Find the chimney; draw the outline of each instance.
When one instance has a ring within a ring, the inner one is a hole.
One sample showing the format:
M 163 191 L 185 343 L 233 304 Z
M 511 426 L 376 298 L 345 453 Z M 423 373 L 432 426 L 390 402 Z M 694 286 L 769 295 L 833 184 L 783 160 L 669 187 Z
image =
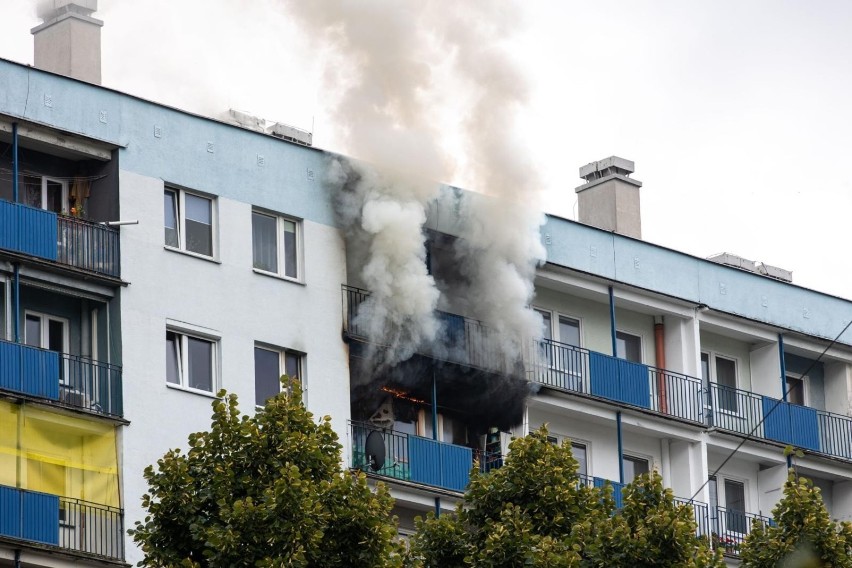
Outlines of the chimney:
M 101 84 L 101 29 L 103 22 L 91 16 L 97 9 L 97 0 L 45 0 L 38 4 L 38 15 L 44 22 L 30 31 L 34 36 L 34 64 L 38 68 L 97 84 Z
M 641 238 L 640 199 L 639 193 L 642 183 L 629 177 L 634 171 L 634 162 L 614 156 L 582 166 L 579 171 L 580 177 L 587 182 L 575 189 L 578 196 L 578 216 L 580 222 L 635 238 Z

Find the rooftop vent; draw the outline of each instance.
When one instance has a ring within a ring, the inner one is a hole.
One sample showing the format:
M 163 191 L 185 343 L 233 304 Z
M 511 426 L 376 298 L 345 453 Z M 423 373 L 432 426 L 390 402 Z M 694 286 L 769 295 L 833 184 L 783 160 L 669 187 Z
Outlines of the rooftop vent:
M 792 272 L 787 270 L 760 262 L 753 261 L 728 253 L 720 253 L 707 257 L 707 260 L 721 264 L 734 267 L 782 281 L 792 283 Z
M 283 123 L 276 122 L 266 129 L 268 133 L 279 138 L 307 146 L 312 146 L 312 133 Z
M 265 120 L 259 117 L 252 115 L 247 112 L 234 109 L 229 109 L 228 114 L 228 119 L 233 123 L 242 127 L 261 132 L 265 132 Z

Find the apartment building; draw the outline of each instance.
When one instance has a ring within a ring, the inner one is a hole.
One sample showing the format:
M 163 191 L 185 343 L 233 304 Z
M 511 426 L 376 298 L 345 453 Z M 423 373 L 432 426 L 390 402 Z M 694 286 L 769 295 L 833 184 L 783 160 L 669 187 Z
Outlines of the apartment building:
M 463 301 L 440 306 L 438 339 L 378 374 L 369 361 L 385 347 L 358 319 L 370 297 L 334 210 L 335 188 L 325 182 L 333 155 L 310 146 L 306 133 L 232 112 L 229 122 L 198 116 L 99 86 L 99 64 L 37 55 L 55 44 L 38 34 L 66 26 L 91 47 L 74 53 L 98 53 L 94 1 L 57 2 L 36 32 L 36 68 L 0 60 L 0 495 L 0 563 L 49 566 L 135 563 L 142 557 L 125 533 L 141 516 L 142 470 L 170 448 L 185 447 L 187 434 L 209 427 L 210 405 L 220 387 L 239 395 L 245 408 L 263 404 L 285 372 L 301 380 L 308 408 L 317 415 L 330 415 L 344 445 L 344 463 L 390 485 L 403 533 L 413 528 L 413 518 L 430 510 L 449 511 L 459 502 L 474 462 L 485 470 L 500 467 L 510 439 L 547 423 L 555 442 L 570 439 L 585 483 L 621 486 L 640 473 L 656 468 L 678 497 L 693 506 L 700 529 L 734 558 L 753 518 L 769 520 L 789 466 L 782 450 L 789 443 L 805 452 L 795 465 L 820 487 L 833 518 L 852 520 L 852 331 L 827 348 L 852 317 L 852 302 L 794 285 L 785 271 L 729 255 L 705 260 L 641 240 L 639 189 L 631 161 L 613 157 L 580 168 L 579 223 L 549 215 L 540 231 L 547 258 L 536 273 L 534 308 L 544 322 L 540 337 L 522 339 L 521 350 L 507 353 L 486 319 L 454 308 Z M 447 187 L 431 207 L 426 224 L 428 269 L 439 283 L 454 278 L 454 252 L 465 192 Z

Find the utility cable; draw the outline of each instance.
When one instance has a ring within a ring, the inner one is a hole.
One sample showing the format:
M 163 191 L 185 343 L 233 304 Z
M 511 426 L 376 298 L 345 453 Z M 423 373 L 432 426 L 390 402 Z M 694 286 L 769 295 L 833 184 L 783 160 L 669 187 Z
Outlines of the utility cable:
M 777 400 L 773 406 L 765 413 L 763 417 L 739 443 L 734 449 L 695 492 L 690 499 L 692 502 L 703 489 L 722 469 L 734 456 L 746 442 L 753 440 L 752 436 L 765 421 L 788 396 L 792 390 L 791 386 L 785 393 L 782 399 Z M 846 325 L 811 364 L 802 375 L 806 377 L 827 352 L 849 328 L 852 324 L 852 319 Z

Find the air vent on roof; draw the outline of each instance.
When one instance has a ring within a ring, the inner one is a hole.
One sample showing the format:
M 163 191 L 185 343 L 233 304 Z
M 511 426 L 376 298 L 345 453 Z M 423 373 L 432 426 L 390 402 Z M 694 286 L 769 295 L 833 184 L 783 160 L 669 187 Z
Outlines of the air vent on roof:
M 307 146 L 312 146 L 312 133 L 292 126 L 276 122 L 267 128 L 267 132 L 272 135 L 286 140 Z
M 766 263 L 752 261 L 729 253 L 719 253 L 706 258 L 707 260 L 763 275 L 768 277 L 786 282 L 792 282 L 792 272 L 781 268 L 765 264 Z
M 230 121 L 239 126 L 261 132 L 265 132 L 265 119 L 258 117 L 246 112 L 230 108 L 228 114 Z

